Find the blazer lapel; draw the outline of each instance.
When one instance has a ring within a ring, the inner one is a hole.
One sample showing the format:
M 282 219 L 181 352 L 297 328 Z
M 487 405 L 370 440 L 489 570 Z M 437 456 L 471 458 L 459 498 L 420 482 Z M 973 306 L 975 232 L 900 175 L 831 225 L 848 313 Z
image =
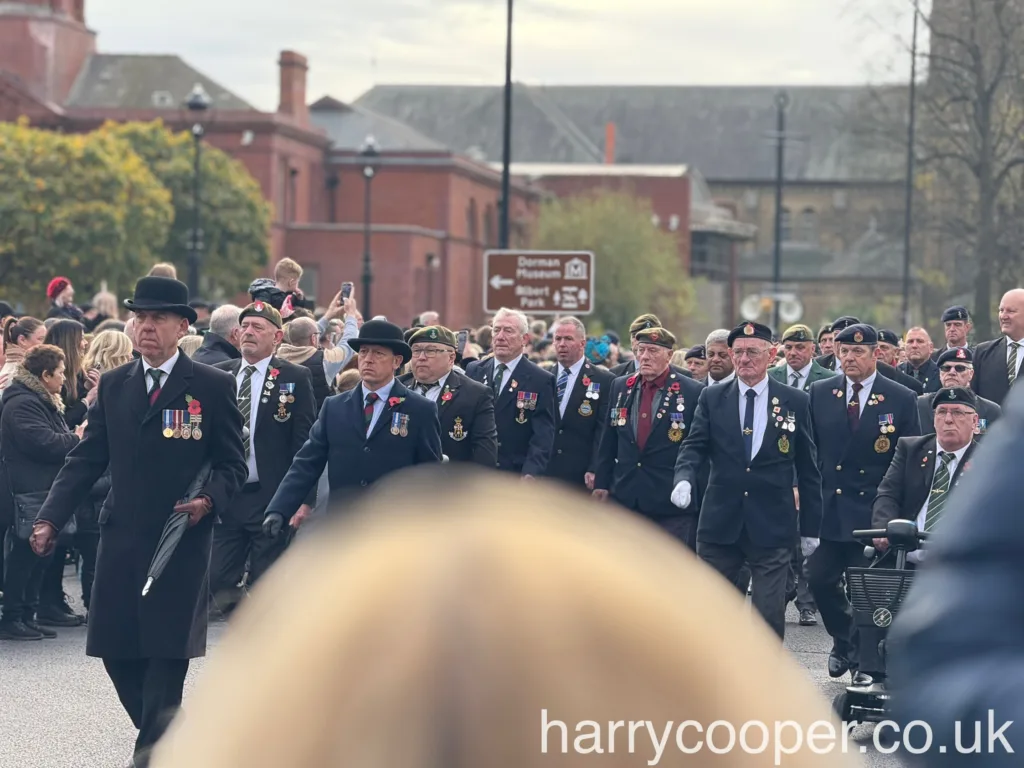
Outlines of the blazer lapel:
M 519 388 L 519 383 L 515 376 L 514 371 L 506 371 L 505 376 L 505 381 L 496 401 L 495 408 L 504 408 L 516 398 L 516 392 Z M 516 365 L 516 370 L 523 371 L 522 364 L 525 359 L 525 357 Z M 495 360 L 494 364 L 495 370 L 498 364 Z
M 162 387 L 155 403 L 149 407 L 143 420 L 144 423 L 157 416 L 172 402 L 184 394 L 192 379 L 194 363 L 183 353 L 179 353 L 179 357 L 166 381 Z
M 276 360 L 271 358 L 264 378 L 262 391 L 258 394 L 259 400 L 255 426 L 258 431 L 267 411 L 276 409 L 278 404 L 279 388 L 276 377 L 273 377 L 272 371 L 276 369 Z M 271 388 L 267 388 L 267 383 L 271 383 Z
M 366 440 L 368 442 L 377 436 L 386 426 L 390 428 L 392 413 L 401 409 L 401 403 L 397 403 L 393 408 L 390 403 L 394 398 L 403 399 L 409 394 L 409 390 L 396 379 L 391 392 L 375 425 Z
M 138 358 L 125 378 L 125 387 L 128 394 L 129 407 L 133 415 L 133 421 L 142 422 L 146 415 L 149 407 L 146 377 L 143 372 L 143 362 Z
M 970 460 L 977 443 L 973 438 L 971 442 L 968 446 L 962 458 L 958 463 L 951 479 L 951 486 L 956 484 L 959 480 Z
M 461 384 L 461 377 L 453 370 L 449 375 L 441 392 L 438 396 L 436 404 L 439 412 L 446 410 L 449 403 L 457 397 Z M 451 397 L 445 400 L 445 393 L 446 389 Z
M 929 497 L 935 472 L 936 452 L 936 441 L 933 437 L 922 445 L 922 450 L 917 459 L 916 466 L 918 470 L 912 474 L 914 485 L 914 495 L 912 496 L 915 509 L 914 510 L 914 520 L 924 503 Z
M 350 401 L 347 406 L 350 410 L 351 414 L 349 420 L 353 428 L 358 435 L 361 441 L 367 440 L 367 431 L 363 414 L 364 403 L 363 398 L 362 383 L 360 382 L 355 388 L 343 394 L 344 397 L 348 397 Z
M 743 427 L 739 415 L 739 386 L 735 379 L 725 386 L 729 388 L 724 397 L 726 412 L 725 418 L 726 432 L 732 436 L 731 441 L 738 456 L 746 462 L 746 450 L 742 432 Z
M 567 417 L 573 409 L 578 409 L 584 398 L 586 387 L 583 383 L 583 379 L 589 377 L 590 367 L 589 363 L 584 363 L 577 376 L 572 389 L 566 395 L 567 401 L 565 409 L 565 416 Z M 561 423 L 564 417 L 559 414 L 561 410 L 556 399 L 556 415 L 557 423 Z M 556 397 L 557 395 L 557 383 L 556 385 Z

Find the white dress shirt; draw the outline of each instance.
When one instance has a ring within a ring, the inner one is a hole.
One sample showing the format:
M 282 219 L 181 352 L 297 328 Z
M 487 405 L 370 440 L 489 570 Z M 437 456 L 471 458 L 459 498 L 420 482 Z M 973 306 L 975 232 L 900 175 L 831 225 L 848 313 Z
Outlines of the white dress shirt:
M 258 412 L 264 390 L 264 385 L 269 367 L 271 355 L 256 363 L 248 363 L 243 357 L 236 379 L 236 393 L 240 392 L 246 369 L 251 365 L 256 368 L 250 379 L 250 408 L 248 428 L 250 448 L 248 462 L 249 473 L 247 483 L 254 483 L 259 481 L 256 459 L 255 435 Z M 269 397 L 274 399 L 275 407 L 280 391 L 269 392 Z
M 722 379 L 716 382 L 708 373 L 708 386 L 722 384 L 727 384 L 731 382 L 736 378 L 734 371 Z
M 446 382 L 451 373 L 450 371 L 443 376 L 424 393 L 421 394 L 436 403 L 438 400 L 442 392 Z M 414 391 L 420 392 L 419 391 L 418 387 Z
M 877 371 L 861 382 L 862 388 L 859 393 L 859 397 L 860 415 L 862 416 L 871 392 L 873 384 L 878 374 Z M 848 405 L 854 395 L 853 382 L 847 378 L 846 402 Z
M 1024 339 L 1021 339 L 1016 342 L 1022 346 L 1017 348 L 1016 365 L 1016 376 L 1019 376 L 1021 368 L 1022 361 L 1024 361 Z M 1007 336 L 1006 360 L 1008 366 L 1011 354 L 1013 350 L 1010 345 L 1014 341 Z
M 147 393 L 151 393 L 154 385 L 153 377 L 148 372 L 155 367 L 163 372 L 160 383 L 162 388 L 166 384 L 169 376 L 180 355 L 180 350 L 176 350 L 173 356 L 159 366 L 152 366 L 142 358 L 142 362 L 146 381 L 146 389 Z
M 366 432 L 367 436 L 372 432 L 384 408 L 385 403 L 389 399 L 391 391 L 394 385 L 395 379 L 393 378 L 386 384 L 375 391 L 379 398 L 374 404 L 372 420 Z M 361 405 L 365 408 L 366 398 L 371 392 L 363 383 L 361 389 L 362 396 Z
M 813 364 L 813 360 L 799 371 L 795 371 L 791 366 L 787 365 L 786 383 L 792 386 L 793 378 L 795 374 L 799 374 L 799 379 L 797 383 L 797 387 L 801 388 L 805 387 Z
M 564 417 L 567 403 L 573 388 L 585 361 L 582 356 L 579 360 L 568 369 L 569 373 L 564 394 L 562 400 L 559 405 L 560 415 Z M 558 379 L 563 375 L 564 368 L 558 364 L 556 374 L 556 388 Z
M 754 391 L 756 395 L 754 402 L 752 456 L 756 456 L 759 452 L 768 421 L 768 379 L 767 374 L 762 381 L 752 387 L 737 379 L 739 387 L 739 414 L 741 429 L 744 423 L 747 404 L 746 392 L 750 390 Z
M 504 388 L 511 380 L 516 367 L 524 355 L 521 354 L 507 364 L 507 370 L 503 372 L 502 381 L 496 391 L 500 394 L 504 389 Z M 498 366 L 502 363 L 495 357 L 493 370 L 497 376 Z
M 952 491 L 952 480 L 961 461 L 969 446 L 969 444 L 954 452 L 955 457 L 947 467 L 950 478 L 950 491 Z M 931 494 L 930 490 L 916 519 L 916 523 L 918 530 L 924 531 Z M 940 454 L 946 451 L 936 442 L 936 448 L 935 459 L 931 482 L 929 484 L 929 490 L 941 463 Z M 911 562 L 920 563 L 923 553 L 920 549 L 907 555 L 907 559 Z

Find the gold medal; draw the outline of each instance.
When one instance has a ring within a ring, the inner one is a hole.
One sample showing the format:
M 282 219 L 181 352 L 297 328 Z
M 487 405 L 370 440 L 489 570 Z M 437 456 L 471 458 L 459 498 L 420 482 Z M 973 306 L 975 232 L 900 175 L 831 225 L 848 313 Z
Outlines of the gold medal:
M 592 416 L 593 410 L 591 404 L 587 401 L 583 401 L 579 407 L 578 412 L 581 416 L 586 417 Z
M 163 430 L 163 436 L 166 438 L 172 438 L 174 435 L 174 429 L 168 427 Z
M 888 452 L 891 446 L 890 440 L 887 437 L 883 436 L 877 439 L 874 445 L 875 452 L 880 454 Z
M 673 442 L 679 442 L 682 440 L 683 434 L 682 430 L 677 427 L 678 426 L 674 426 L 669 430 L 668 435 L 669 439 Z
M 788 454 L 790 450 L 790 443 L 788 437 L 784 435 L 780 437 L 778 442 L 778 446 L 781 453 Z

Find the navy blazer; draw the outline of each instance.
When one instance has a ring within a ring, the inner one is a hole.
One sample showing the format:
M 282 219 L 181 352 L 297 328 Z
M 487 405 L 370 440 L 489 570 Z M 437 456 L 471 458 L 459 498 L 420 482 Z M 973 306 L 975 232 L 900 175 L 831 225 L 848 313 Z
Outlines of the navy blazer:
M 863 409 L 856 432 L 851 432 L 847 417 L 847 378 L 843 376 L 816 382 L 810 389 L 810 408 L 822 480 L 823 514 L 820 538 L 832 541 L 853 542 L 852 530 L 870 528 L 872 503 L 877 490 L 895 454 L 898 438 L 920 436 L 921 430 L 915 392 L 881 375 L 876 375 L 868 400 Z M 881 421 L 890 416 L 896 431 L 881 434 Z
M 566 393 L 567 402 L 564 416 L 559 412 L 557 398 L 557 379 L 555 383 L 555 419 L 557 428 L 551 458 L 545 474 L 581 489 L 585 489 L 585 475 L 589 472 L 595 472 L 598 460 L 601 433 L 608 419 L 611 386 L 615 378 L 611 372 L 584 362 L 571 390 Z M 590 388 L 594 388 L 589 399 L 586 394 Z M 591 383 L 589 388 L 584 382 L 585 377 Z
M 898 370 L 922 384 L 923 392 L 918 394 L 932 394 L 938 391 L 941 387 L 938 364 L 930 358 L 925 361 L 920 369 L 915 369 L 909 361 L 899 365 Z
M 673 517 L 686 514 L 671 503 L 676 459 L 683 441 L 689 432 L 698 400 L 704 385 L 684 376 L 678 368 L 671 367 L 666 390 L 660 403 L 651 432 L 643 449 L 637 445 L 635 421 L 630 417 L 623 427 L 614 422 L 621 408 L 632 414 L 634 404 L 640 396 L 641 380 L 638 375 L 617 378 L 611 385 L 608 421 L 603 429 L 595 482 L 595 490 L 608 490 L 612 498 L 623 506 L 651 518 Z M 671 414 L 683 413 L 681 440 L 672 440 L 669 434 L 672 424 Z M 669 391 L 676 383 L 680 386 L 676 393 Z
M 739 383 L 735 380 L 724 386 L 710 387 L 701 392 L 692 426 L 676 461 L 674 483 L 685 481 L 696 487 L 700 466 L 706 459 L 710 459 L 710 479 L 700 510 L 697 540 L 720 545 L 736 544 L 745 526 L 754 546 L 769 548 L 790 548 L 798 536 L 816 538 L 819 534 L 821 519 L 821 479 L 811 428 L 808 394 L 768 377 L 767 424 L 759 450 L 748 464 L 739 413 Z M 793 491 L 795 474 L 801 509 L 797 512 Z M 794 424 L 794 432 L 786 428 L 788 423 Z
M 345 490 L 364 490 L 390 473 L 415 465 L 442 461 L 442 453 L 439 422 L 435 404 L 423 396 L 412 392 L 396 379 L 372 432 L 367 437 L 363 409 L 362 386 L 326 399 L 304 445 L 300 449 L 267 508 L 267 514 L 276 513 L 289 520 L 319 480 L 327 466 L 331 501 L 346 497 Z M 394 413 L 407 416 L 407 436 L 394 435 L 391 430 Z
M 524 355 L 506 381 L 495 402 L 495 418 L 498 440 L 497 470 L 541 477 L 548 465 L 554 440 L 555 407 L 554 402 L 555 383 L 553 375 L 531 362 Z M 472 379 L 492 388 L 496 363 L 494 358 L 470 364 L 465 374 Z M 519 398 L 536 394 L 535 408 L 518 408 Z

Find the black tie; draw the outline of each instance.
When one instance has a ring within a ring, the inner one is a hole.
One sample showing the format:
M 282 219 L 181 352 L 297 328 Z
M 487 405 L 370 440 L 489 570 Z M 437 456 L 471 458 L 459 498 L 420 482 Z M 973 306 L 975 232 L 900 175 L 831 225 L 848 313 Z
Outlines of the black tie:
M 748 389 L 745 395 L 747 401 L 745 410 L 743 434 L 748 464 L 752 462 L 753 454 L 753 438 L 755 401 L 757 394 L 753 389 Z

